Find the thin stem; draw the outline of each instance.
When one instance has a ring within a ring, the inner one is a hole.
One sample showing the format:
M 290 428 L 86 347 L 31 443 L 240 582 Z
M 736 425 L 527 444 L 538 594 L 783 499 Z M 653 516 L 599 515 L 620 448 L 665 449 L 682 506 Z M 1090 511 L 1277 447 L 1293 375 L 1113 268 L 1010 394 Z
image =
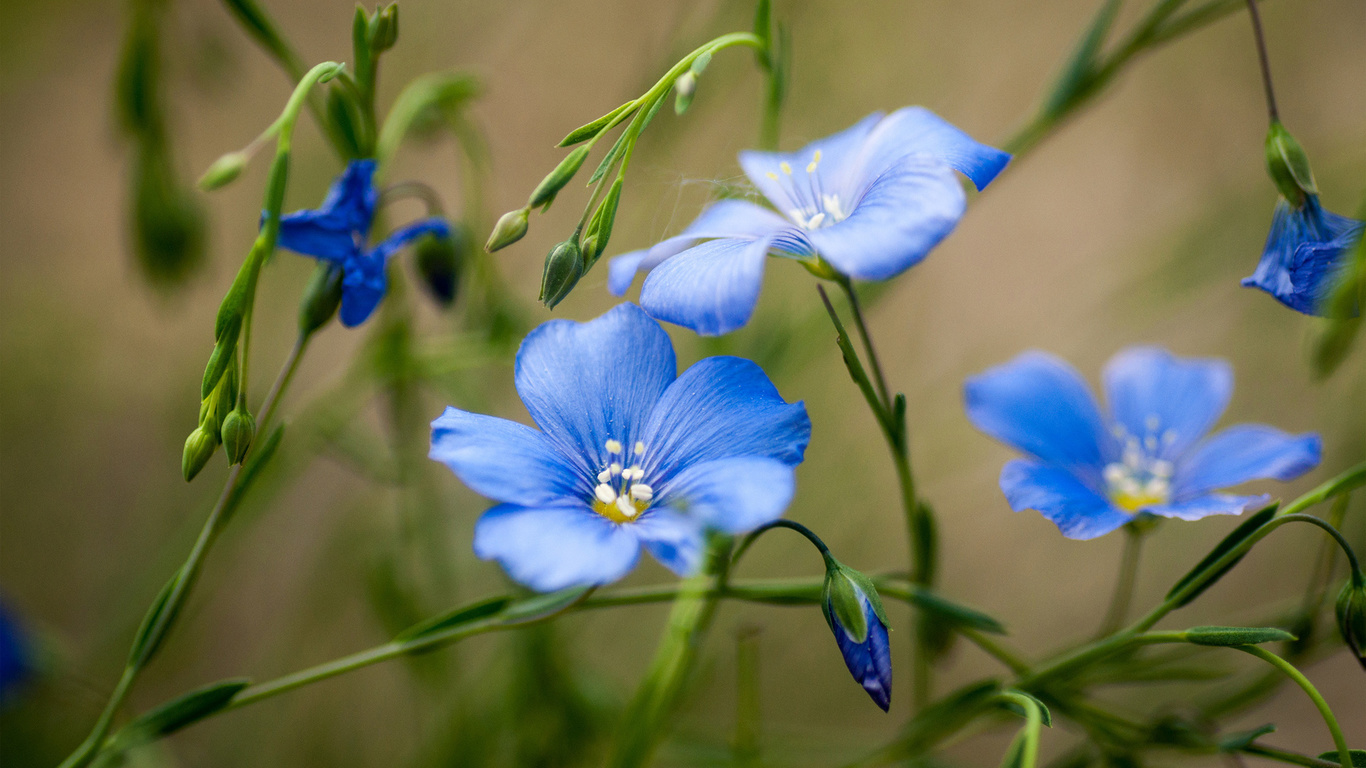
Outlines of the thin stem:
M 1307 768 L 1338 768 L 1338 763 L 1258 743 L 1254 743 L 1242 748 L 1241 752 Z
M 747 535 L 738 546 L 731 558 L 730 568 L 732 569 L 736 566 L 743 555 L 750 547 L 763 533 L 776 528 L 785 528 L 796 531 L 805 537 L 819 552 L 828 563 L 831 557 L 829 549 L 820 537 L 804 525 L 785 519 L 780 519 L 759 527 Z
M 1237 646 L 1235 649 L 1257 657 L 1274 666 L 1295 682 L 1312 701 L 1324 720 L 1331 734 L 1343 768 L 1352 768 L 1353 764 L 1350 751 L 1340 727 L 1330 707 L 1310 681 L 1292 664 L 1275 654 L 1255 646 Z
M 1279 122 L 1278 112 L 1272 80 L 1269 60 L 1262 23 L 1257 5 L 1257 0 L 1246 0 L 1257 49 L 1262 79 L 1265 91 L 1269 121 L 1274 124 Z
M 71 755 L 62 762 L 59 768 L 75 768 L 89 764 L 97 754 L 111 727 L 118 710 L 126 698 L 137 675 L 137 669 L 129 664 L 124 670 L 112 695 L 88 736 Z
M 1133 596 L 1142 545 L 1145 533 L 1138 527 L 1130 525 L 1125 527 L 1125 537 L 1119 574 L 1109 608 L 1096 637 L 1104 637 L 1113 634 L 1121 628 L 1128 614 Z
M 959 627 L 955 630 L 963 637 L 977 646 L 983 651 L 1003 664 L 1018 676 L 1028 675 L 1030 671 L 1030 665 L 1018 656 L 987 636 L 978 630 L 966 627 Z
M 856 327 L 858 331 L 873 374 L 873 380 L 878 389 L 884 410 L 890 411 L 892 402 L 887 384 L 867 326 L 864 317 L 858 295 L 850 279 L 844 277 L 838 282 L 846 295 L 850 304 Z
M 301 333 L 297 338 L 278 375 L 261 406 L 261 417 L 258 424 L 258 434 L 267 434 L 267 428 L 279 404 L 282 395 L 292 381 L 304 353 L 311 338 L 312 334 L 308 333 Z

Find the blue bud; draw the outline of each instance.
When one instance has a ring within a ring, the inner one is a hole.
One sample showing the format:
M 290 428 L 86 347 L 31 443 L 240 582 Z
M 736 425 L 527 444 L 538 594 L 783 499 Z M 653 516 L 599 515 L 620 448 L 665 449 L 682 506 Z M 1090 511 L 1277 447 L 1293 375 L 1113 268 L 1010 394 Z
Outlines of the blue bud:
M 880 708 L 887 712 L 890 705 L 892 674 L 888 630 L 880 598 L 872 582 L 863 574 L 828 557 L 822 604 L 822 609 L 850 673 Z

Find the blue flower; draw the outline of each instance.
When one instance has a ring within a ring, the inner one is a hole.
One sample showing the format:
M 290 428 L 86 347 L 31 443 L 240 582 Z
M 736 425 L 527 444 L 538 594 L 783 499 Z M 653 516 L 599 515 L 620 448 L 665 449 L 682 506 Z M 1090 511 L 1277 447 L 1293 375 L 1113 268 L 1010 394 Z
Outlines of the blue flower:
M 1123 350 L 1109 361 L 1102 375 L 1110 412 L 1104 416 L 1078 373 L 1062 360 L 1042 352 L 1029 352 L 968 380 L 964 385 L 967 416 L 980 430 L 1024 452 L 1029 458 L 1009 461 L 1001 472 L 1000 485 L 1013 510 L 1037 509 L 1069 538 L 1090 539 L 1110 532 L 1142 514 L 1193 520 L 1215 514 L 1241 514 L 1245 509 L 1265 504 L 1270 497 L 1225 494 L 1218 490 L 1256 479 L 1291 480 L 1318 465 L 1322 443 L 1316 434 L 1291 435 L 1264 425 L 1240 424 L 1205 437 L 1225 409 L 1233 388 L 1232 371 L 1224 360 L 1180 359 L 1159 348 L 1136 347 Z
M 1346 256 L 1360 238 L 1366 223 L 1324 211 L 1316 195 L 1306 194 L 1302 206 L 1296 208 L 1283 198 L 1277 204 L 1263 254 L 1254 274 L 1242 281 L 1242 286 L 1261 288 L 1292 309 L 1308 315 L 1322 315 L 1326 309 L 1323 305 L 1347 262 Z
M 549 321 L 527 336 L 517 354 L 514 375 L 517 392 L 540 430 L 507 420 L 449 408 L 434 422 L 430 457 L 446 464 L 468 487 L 498 503 L 475 524 L 474 550 L 482 559 L 496 559 L 514 579 L 540 592 L 615 581 L 633 569 L 643 545 L 657 560 L 678 574 L 692 573 L 700 561 L 708 528 L 736 535 L 781 517 L 795 489 L 794 467 L 802 461 L 811 427 L 803 404 L 786 404 L 764 373 L 751 361 L 730 357 L 708 357 L 677 376 L 673 346 L 662 328 L 635 305 L 624 303 L 591 322 Z
M 823 592 L 822 610 L 850 673 L 879 707 L 885 711 L 889 710 L 892 682 L 892 669 L 888 631 L 882 612 L 880 601 L 872 584 L 860 575 L 851 578 L 841 566 L 827 571 L 826 586 Z M 850 627 L 840 618 L 841 612 L 836 600 L 846 600 L 850 602 L 849 608 L 858 612 L 849 617 L 856 626 Z M 875 607 L 872 598 L 879 601 Z M 868 590 L 873 590 L 871 600 Z
M 345 326 L 354 327 L 364 322 L 372 313 L 387 289 L 387 263 L 390 256 L 409 242 L 428 234 L 450 237 L 450 226 L 438 216 L 424 219 L 399 228 L 374 247 L 367 247 L 379 195 L 373 183 L 375 160 L 352 160 L 343 172 L 333 183 L 320 208 L 294 212 L 281 217 L 278 246 L 337 265 L 343 271 L 340 319 Z
M 981 144 L 926 109 L 912 106 L 885 116 L 877 112 L 843 132 L 821 139 L 794 153 L 742 152 L 739 159 L 744 172 L 778 212 L 744 200 L 724 200 L 711 205 L 681 234 L 649 248 L 613 258 L 609 270 L 609 291 L 622 296 L 640 271 L 649 272 L 641 290 L 641 306 L 654 317 L 687 327 L 703 335 L 722 335 L 746 324 L 758 298 L 767 253 L 789 257 L 860 280 L 882 280 L 895 276 L 922 260 L 954 227 L 965 211 L 966 196 L 953 171 L 963 172 L 980 190 L 993 180 L 1011 158 L 1007 153 Z

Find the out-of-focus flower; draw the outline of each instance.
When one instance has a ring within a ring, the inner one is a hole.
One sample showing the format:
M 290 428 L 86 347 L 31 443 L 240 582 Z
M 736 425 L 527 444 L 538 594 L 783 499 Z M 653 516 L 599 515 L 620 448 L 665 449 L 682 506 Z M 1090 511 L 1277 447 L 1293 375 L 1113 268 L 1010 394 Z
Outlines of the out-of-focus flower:
M 812 143 L 796 153 L 742 152 L 739 161 L 747 176 L 777 211 L 744 200 L 724 200 L 711 205 L 682 233 L 647 249 L 615 257 L 610 264 L 609 291 L 622 296 L 640 270 L 649 272 L 642 287 L 641 306 L 653 316 L 709 336 L 727 333 L 744 325 L 750 318 L 760 290 L 766 255 L 770 253 L 803 261 L 816 272 L 866 280 L 887 280 L 919 262 L 954 228 L 966 209 L 966 196 L 953 170 L 961 171 L 981 190 L 1004 168 L 1010 155 L 980 143 L 925 108 L 910 106 L 886 116 L 877 112 L 849 129 Z
M 430 457 L 446 464 L 468 487 L 498 503 L 475 524 L 474 549 L 479 558 L 498 560 L 514 579 L 540 592 L 613 582 L 633 569 L 642 546 L 674 572 L 687 575 L 699 565 L 708 528 L 735 535 L 781 517 L 795 491 L 794 466 L 801 462 L 811 429 L 803 404 L 786 404 L 762 370 L 750 361 L 731 357 L 708 357 L 677 376 L 673 346 L 662 328 L 635 305 L 623 304 L 587 324 L 563 320 L 546 322 L 526 337 L 516 357 L 514 385 L 540 431 L 511 421 L 450 408 L 434 422 Z
M 1232 371 L 1224 360 L 1180 359 L 1159 348 L 1137 347 L 1121 351 L 1106 366 L 1103 379 L 1110 413 L 1103 415 L 1079 374 L 1064 361 L 1042 352 L 1027 352 L 1008 363 L 968 379 L 964 387 L 968 418 L 982 431 L 1024 452 L 1029 458 L 1009 461 L 1003 468 L 999 482 L 1013 510 L 1037 509 L 1071 539 L 1091 539 L 1119 528 L 1140 514 L 1194 520 L 1213 514 L 1236 514 L 1267 502 L 1269 497 L 1226 494 L 1218 490 L 1256 479 L 1291 480 L 1319 464 L 1322 443 L 1316 434 L 1291 435 L 1265 425 L 1243 424 L 1204 437 L 1223 412 L 1233 389 Z
M 1360 238 L 1366 223 L 1324 210 L 1315 194 L 1306 194 L 1298 208 L 1283 198 L 1276 205 L 1271 227 L 1261 259 L 1254 274 L 1242 281 L 1242 286 L 1260 288 L 1276 298 L 1288 307 L 1304 314 L 1321 315 L 1326 313 L 1325 302 L 1347 262 L 1347 256 Z

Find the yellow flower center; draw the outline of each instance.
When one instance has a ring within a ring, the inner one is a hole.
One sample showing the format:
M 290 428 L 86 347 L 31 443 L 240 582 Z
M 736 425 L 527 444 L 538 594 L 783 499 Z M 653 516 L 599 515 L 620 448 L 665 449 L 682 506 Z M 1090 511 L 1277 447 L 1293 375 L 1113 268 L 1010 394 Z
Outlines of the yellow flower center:
M 618 524 L 635 522 L 650 505 L 653 499 L 653 487 L 643 482 L 644 472 L 638 464 L 645 451 L 643 442 L 636 442 L 632 448 L 633 463 L 625 467 L 627 456 L 624 445 L 619 440 L 611 439 L 605 443 L 611 462 L 597 476 L 598 484 L 594 489 L 592 507 L 595 512 Z
M 1129 434 L 1122 425 L 1116 425 L 1115 434 L 1124 444 L 1121 461 L 1108 464 L 1103 473 L 1111 501 L 1126 511 L 1136 512 L 1143 508 L 1168 503 L 1171 498 L 1171 483 L 1174 467 L 1171 462 L 1154 456 L 1158 449 L 1173 442 L 1177 437 L 1169 430 L 1158 437 L 1158 416 L 1149 416 L 1145 425 L 1149 434 L 1141 440 L 1137 437 Z

